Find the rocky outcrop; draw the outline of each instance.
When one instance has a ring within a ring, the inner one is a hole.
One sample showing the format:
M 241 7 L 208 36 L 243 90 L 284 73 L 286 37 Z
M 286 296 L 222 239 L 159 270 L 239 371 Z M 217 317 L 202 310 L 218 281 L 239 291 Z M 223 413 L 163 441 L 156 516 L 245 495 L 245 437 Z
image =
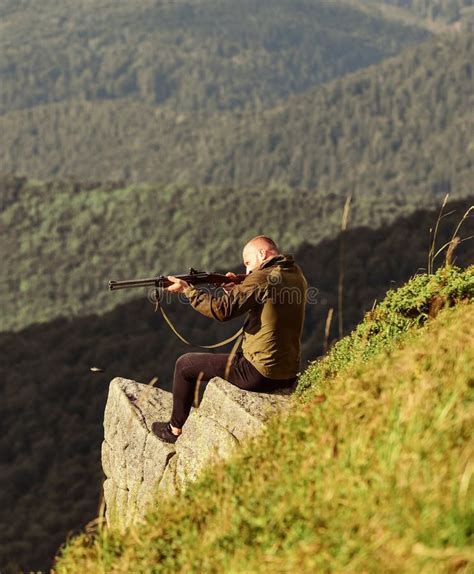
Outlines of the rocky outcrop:
M 289 392 L 253 393 L 242 390 L 217 377 L 209 381 L 199 408 L 193 409 L 183 428 L 183 434 L 174 445 L 164 443 L 153 435 L 150 425 L 157 420 L 169 420 L 172 406 L 172 396 L 169 392 L 122 378 L 116 378 L 111 381 L 104 419 L 104 439 L 102 447 L 102 462 L 105 475 L 104 490 L 107 523 L 125 526 L 141 518 L 150 503 L 159 504 L 160 499 L 174 494 L 189 482 L 196 479 L 203 468 L 214 461 L 227 458 L 244 439 L 258 433 L 269 418 L 289 405 Z

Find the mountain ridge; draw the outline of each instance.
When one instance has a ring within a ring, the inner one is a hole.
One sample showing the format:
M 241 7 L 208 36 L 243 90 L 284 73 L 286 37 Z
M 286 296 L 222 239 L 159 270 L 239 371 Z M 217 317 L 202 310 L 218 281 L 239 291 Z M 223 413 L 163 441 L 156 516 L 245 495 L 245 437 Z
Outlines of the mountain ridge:
M 7 143 L 0 151 L 1 170 L 40 178 L 72 176 L 81 179 L 110 179 L 159 183 L 242 188 L 258 185 L 334 189 L 337 194 L 346 196 L 352 178 L 358 187 L 372 188 L 374 177 L 395 180 L 397 173 L 390 166 L 398 162 L 401 170 L 416 170 L 414 183 L 437 178 L 442 191 L 450 191 L 444 182 L 450 174 L 439 176 L 429 157 L 451 155 L 454 166 L 451 171 L 461 178 L 460 185 L 465 186 L 464 172 L 471 169 L 468 145 L 469 114 L 472 97 L 471 85 L 473 48 L 471 34 L 464 32 L 441 36 L 392 59 L 289 99 L 272 109 L 237 113 L 224 112 L 214 116 L 183 114 L 125 101 L 93 103 L 56 104 L 0 118 L 0 125 Z M 406 156 L 419 153 L 421 142 L 426 149 L 415 166 Z M 362 173 L 352 175 L 354 169 Z
M 218 2 L 156 2 L 152 0 L 137 0 L 132 7 L 125 2 L 108 3 L 95 1 L 64 2 L 60 5 L 51 0 L 45 0 L 39 11 L 35 2 L 24 1 L 11 12 L 4 6 L 1 53 L 9 55 L 0 67 L 0 109 L 2 113 L 43 103 L 80 98 L 92 100 L 123 98 L 159 105 L 167 103 L 177 111 L 238 109 L 262 103 L 266 105 L 299 91 L 395 53 L 404 45 L 422 40 L 429 35 L 425 29 L 387 21 L 381 16 L 370 14 L 345 1 L 329 2 L 322 0 L 264 0 L 257 3 L 243 0 L 237 4 L 226 0 Z

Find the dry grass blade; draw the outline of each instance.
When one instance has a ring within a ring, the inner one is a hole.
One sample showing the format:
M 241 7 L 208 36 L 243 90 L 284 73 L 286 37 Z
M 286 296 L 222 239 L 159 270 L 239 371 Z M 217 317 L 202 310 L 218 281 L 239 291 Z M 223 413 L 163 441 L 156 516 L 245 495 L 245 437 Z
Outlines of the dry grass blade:
M 243 337 L 241 334 L 236 340 L 232 348 L 226 363 L 225 373 L 224 377 L 227 381 L 227 379 L 229 375 L 233 359 L 236 353 L 241 341 Z
M 452 238 L 453 238 L 458 234 L 459 230 L 463 223 L 467 218 L 470 212 L 474 210 L 474 205 L 471 205 L 466 211 L 460 221 L 453 234 Z
M 345 202 L 344 206 L 342 219 L 341 226 L 341 231 L 345 231 L 346 230 L 348 226 L 348 222 L 350 207 L 351 202 L 352 198 L 351 194 L 349 194 Z
M 445 263 L 447 266 L 451 264 L 452 258 L 454 251 L 457 247 L 459 245 L 465 241 L 472 239 L 474 236 L 470 236 L 466 238 L 462 239 L 459 238 L 458 233 L 461 227 L 464 222 L 469 216 L 470 212 L 474 210 L 474 205 L 471 205 L 466 211 L 457 226 L 452 236 L 451 240 L 447 242 L 432 256 L 431 261 L 432 266 L 435 259 L 445 248 L 449 246 L 448 251 L 446 255 Z
M 450 241 L 448 249 L 446 254 L 445 263 L 446 266 L 450 266 L 452 264 L 452 260 L 454 252 L 456 248 L 461 242 L 460 238 L 459 237 L 455 237 L 454 239 Z
M 323 353 L 326 354 L 328 350 L 329 346 L 329 338 L 330 328 L 332 320 L 333 314 L 333 308 L 330 308 L 328 312 L 328 313 L 325 324 L 324 340 L 323 347 Z
M 149 381 L 148 386 L 152 387 L 155 386 L 159 379 L 157 379 L 159 378 L 155 376 Z
M 344 252 L 345 244 L 344 246 L 345 232 L 348 226 L 349 213 L 351 201 L 351 194 L 349 194 L 344 205 L 341 226 L 340 244 L 339 263 L 338 299 L 338 315 L 339 337 L 341 340 L 343 336 L 343 293 L 344 271 Z
M 85 532 L 92 534 L 96 532 L 100 533 L 106 524 L 105 515 L 105 500 L 102 491 L 100 498 L 98 510 L 96 518 L 90 521 L 86 524 L 84 528 Z
M 433 271 L 433 261 L 434 257 L 433 256 L 435 248 L 436 240 L 440 222 L 443 216 L 443 211 L 446 205 L 447 201 L 449 197 L 449 192 L 445 197 L 438 216 L 435 227 L 431 242 L 431 244 L 428 256 L 428 274 L 431 274 Z
M 200 371 L 196 381 L 194 396 L 193 406 L 198 409 L 199 403 L 199 394 L 202 381 L 204 375 L 204 371 Z

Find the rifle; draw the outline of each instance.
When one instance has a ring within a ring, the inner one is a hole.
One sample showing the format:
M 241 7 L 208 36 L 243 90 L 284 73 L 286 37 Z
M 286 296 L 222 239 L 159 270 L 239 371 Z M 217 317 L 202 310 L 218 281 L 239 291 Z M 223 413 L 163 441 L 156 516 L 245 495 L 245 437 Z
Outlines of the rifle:
M 153 287 L 155 290 L 155 311 L 160 310 L 164 318 L 172 330 L 179 339 L 188 345 L 192 344 L 178 332 L 166 314 L 161 304 L 161 298 L 158 289 L 167 287 L 171 285 L 173 281 L 168 280 L 166 276 L 159 276 L 155 277 L 135 280 L 115 281 L 109 281 L 109 290 L 114 290 L 141 287 Z M 219 285 L 233 283 L 237 284 L 242 282 L 246 276 L 245 274 L 239 274 L 234 278 L 230 278 L 223 274 L 197 271 L 190 267 L 189 274 L 183 275 L 174 276 L 185 281 L 191 285 L 208 284 Z M 241 335 L 243 331 L 243 326 L 235 335 L 217 344 L 203 346 L 201 345 L 193 345 L 205 349 L 214 349 L 229 343 Z
M 219 285 L 231 283 L 240 283 L 245 279 L 246 275 L 242 274 L 237 275 L 235 279 L 230 278 L 223 274 L 215 273 L 211 273 L 203 271 L 197 271 L 190 267 L 189 274 L 181 275 L 176 275 L 176 277 L 185 281 L 190 285 L 207 284 Z M 141 287 L 165 288 L 172 285 L 172 281 L 168 280 L 166 276 L 158 276 L 149 278 L 132 280 L 116 281 L 108 281 L 109 290 L 114 290 Z

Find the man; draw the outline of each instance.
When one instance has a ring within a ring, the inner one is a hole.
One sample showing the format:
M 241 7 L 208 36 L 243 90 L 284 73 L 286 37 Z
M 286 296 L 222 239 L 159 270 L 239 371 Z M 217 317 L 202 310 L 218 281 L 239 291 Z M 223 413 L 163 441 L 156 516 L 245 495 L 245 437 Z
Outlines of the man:
M 175 443 L 192 408 L 197 378 L 206 381 L 217 375 L 244 390 L 262 392 L 293 386 L 296 381 L 300 358 L 300 342 L 304 319 L 307 284 L 305 277 L 291 255 L 281 255 L 273 239 L 260 235 L 249 241 L 243 249 L 243 259 L 247 275 L 241 284 L 227 286 L 224 295 L 217 297 L 189 285 L 184 281 L 171 275 L 167 278 L 174 283 L 167 288 L 171 293 L 183 293 L 195 310 L 208 317 L 220 321 L 227 321 L 247 313 L 243 335 L 242 350 L 234 354 L 188 353 L 180 357 L 176 362 L 173 385 L 173 409 L 170 422 L 154 422 L 151 429 L 157 437 L 166 442 Z M 235 274 L 227 273 L 228 278 L 236 278 Z

